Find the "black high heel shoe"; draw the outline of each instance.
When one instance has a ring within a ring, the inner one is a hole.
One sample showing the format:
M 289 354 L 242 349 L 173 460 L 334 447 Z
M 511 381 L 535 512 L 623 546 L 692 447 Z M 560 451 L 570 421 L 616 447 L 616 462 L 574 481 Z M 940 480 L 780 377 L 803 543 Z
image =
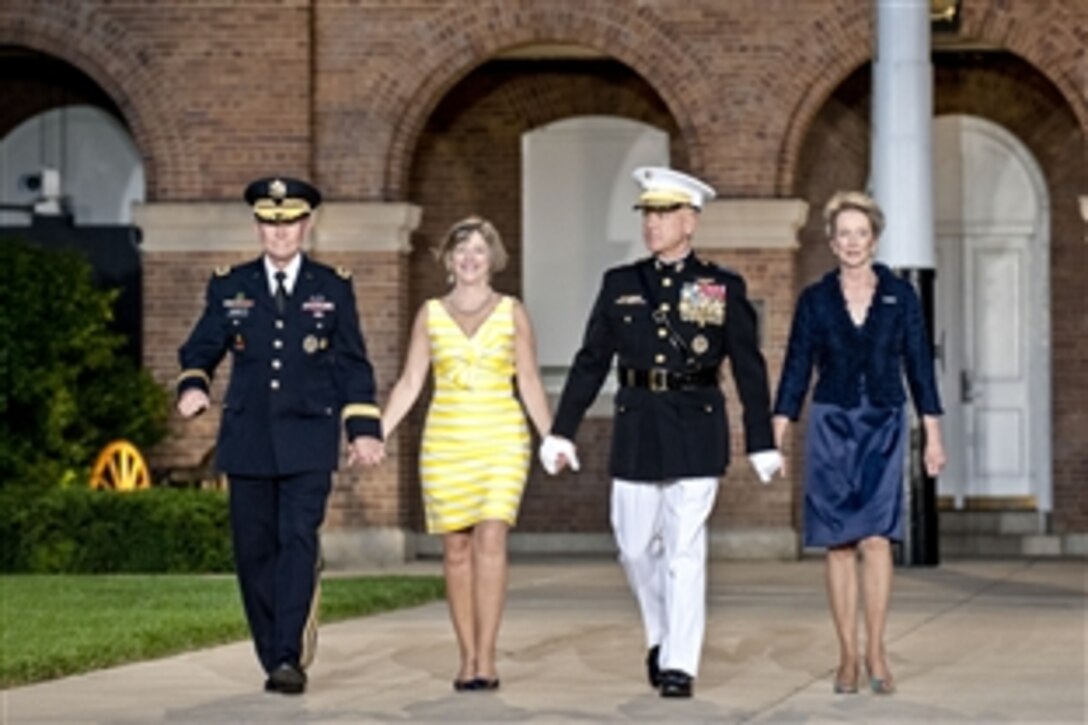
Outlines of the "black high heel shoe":
M 478 677 L 470 681 L 475 685 L 472 689 L 480 691 L 489 691 L 498 690 L 500 686 L 500 681 L 498 677 L 491 679 Z

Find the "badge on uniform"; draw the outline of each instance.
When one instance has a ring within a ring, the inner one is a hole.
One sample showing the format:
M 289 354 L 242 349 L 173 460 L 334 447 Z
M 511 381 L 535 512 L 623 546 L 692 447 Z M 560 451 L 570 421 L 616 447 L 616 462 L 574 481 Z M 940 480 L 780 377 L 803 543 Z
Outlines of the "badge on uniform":
M 647 300 L 641 295 L 623 295 L 615 299 L 615 304 L 620 305 L 645 305 Z
M 692 282 L 686 282 L 681 289 L 679 307 L 680 317 L 682 321 L 694 323 L 700 326 L 724 324 L 726 305 L 726 287 L 712 279 L 698 279 Z
M 323 318 L 326 312 L 332 312 L 335 308 L 335 303 L 324 299 L 323 295 L 313 296 L 302 304 L 302 310 L 311 314 L 316 319 Z
M 227 311 L 226 313 L 228 318 L 246 318 L 255 303 L 253 299 L 246 298 L 243 292 L 238 292 L 234 298 L 230 298 L 224 299 L 222 303 Z
M 691 342 L 691 348 L 694 353 L 700 355 L 706 353 L 709 348 L 709 342 L 706 336 L 699 334 L 694 337 Z
M 317 337 L 313 335 L 308 335 L 303 339 L 302 346 L 304 351 L 308 354 L 314 354 L 319 348 L 319 342 Z

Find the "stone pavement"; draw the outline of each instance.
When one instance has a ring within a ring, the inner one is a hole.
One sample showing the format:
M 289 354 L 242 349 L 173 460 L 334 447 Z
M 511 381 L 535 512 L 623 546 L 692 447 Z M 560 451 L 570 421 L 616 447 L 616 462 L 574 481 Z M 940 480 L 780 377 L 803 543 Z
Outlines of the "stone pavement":
M 712 567 L 708 635 L 694 700 L 661 700 L 645 683 L 641 629 L 619 565 L 610 560 L 516 561 L 512 568 L 508 609 L 500 639 L 501 690 L 496 693 L 453 693 L 450 683 L 456 668 L 456 648 L 443 603 L 325 626 L 308 694 L 293 698 L 261 692 L 262 677 L 247 642 L 0 692 L 0 723 L 25 723 L 612 722 L 616 721 L 761 723 L 858 722 L 960 722 L 1085 723 L 1088 635 L 1086 570 L 1083 561 L 953 561 L 934 569 L 898 569 L 889 626 L 890 664 L 900 691 L 891 697 L 831 694 L 836 645 L 822 590 L 822 562 L 715 562 Z M 426 562 L 403 566 L 406 572 L 438 573 L 438 563 Z

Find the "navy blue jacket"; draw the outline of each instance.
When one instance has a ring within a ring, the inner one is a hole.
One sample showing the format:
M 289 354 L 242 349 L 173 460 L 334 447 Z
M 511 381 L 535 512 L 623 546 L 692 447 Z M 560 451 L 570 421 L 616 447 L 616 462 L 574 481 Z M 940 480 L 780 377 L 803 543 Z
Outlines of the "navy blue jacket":
M 346 270 L 337 271 L 304 257 L 284 314 L 278 315 L 262 259 L 217 272 L 208 284 L 205 311 L 178 354 L 183 371 L 178 379 L 178 394 L 194 387 L 207 391 L 217 366 L 229 349 L 234 359 L 224 404 L 217 450 L 218 470 L 239 476 L 272 477 L 331 470 L 338 468 L 341 419 L 350 440 L 361 435 L 381 437 L 379 410 L 375 404 L 375 382 L 361 332 L 351 280 Z
M 852 322 L 841 287 L 838 268 L 804 290 L 797 304 L 773 412 L 796 420 L 801 412 L 814 367 L 819 373 L 813 397 L 813 401 L 851 408 L 859 406 L 862 381 L 870 403 L 880 407 L 896 407 L 905 403 L 904 372 L 919 415 L 940 415 L 942 411 L 935 381 L 933 361 L 920 302 L 912 286 L 883 265 L 874 264 L 878 282 L 867 317 L 860 328 Z
M 680 263 L 662 264 L 652 258 L 607 270 L 587 326 L 582 346 L 575 358 L 556 412 L 552 432 L 573 440 L 581 421 L 616 360 L 622 368 L 673 373 L 701 370 L 715 377 L 727 357 L 742 405 L 747 451 L 773 449 L 769 390 L 765 363 L 758 346 L 755 312 L 747 297 L 745 281 L 739 274 L 690 255 Z M 610 467 L 612 477 L 640 481 L 659 481 L 687 477 L 722 476 L 729 462 L 730 437 L 723 392 L 717 383 L 688 389 L 656 391 L 640 387 L 621 387 L 616 396 Z M 667 328 L 654 319 L 655 310 L 662 310 L 684 345 L 681 349 L 670 336 Z

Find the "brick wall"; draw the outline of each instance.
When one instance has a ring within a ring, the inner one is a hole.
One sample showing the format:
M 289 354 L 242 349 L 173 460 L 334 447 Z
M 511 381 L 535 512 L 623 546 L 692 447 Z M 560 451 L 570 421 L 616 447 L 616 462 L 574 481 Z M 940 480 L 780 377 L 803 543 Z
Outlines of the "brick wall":
M 387 390 L 398 367 L 405 326 L 421 300 L 442 290 L 442 278 L 424 252 L 452 220 L 474 210 L 495 219 L 518 259 L 517 134 L 574 113 L 607 112 L 645 120 L 671 133 L 675 162 L 710 180 L 726 197 L 802 197 L 817 211 L 833 188 L 861 185 L 867 163 L 868 93 L 863 68 L 870 54 L 872 7 L 870 0 L 734 0 L 501 0 L 409 2 L 350 0 L 149 3 L 142 0 L 26 0 L 0 4 L 0 45 L 38 52 L 69 64 L 95 83 L 100 96 L 75 80 L 61 84 L 72 97 L 117 109 L 144 157 L 148 201 L 215 201 L 236 198 L 245 181 L 270 172 L 310 176 L 334 200 L 410 201 L 424 206 L 424 223 L 410 259 L 373 259 L 400 284 L 360 299 L 369 338 L 378 349 L 380 382 Z M 1052 195 L 1052 249 L 1056 525 L 1064 530 L 1088 530 L 1087 461 L 1078 442 L 1086 437 L 1086 316 L 1080 313 L 1079 278 L 1088 250 L 1074 200 L 1086 192 L 1085 4 L 1076 0 L 963 0 L 962 38 L 1009 51 L 938 63 L 937 112 L 968 112 L 1002 123 L 1025 141 L 1044 167 Z M 187 258 L 160 254 L 148 260 L 149 285 L 163 289 L 162 308 L 148 310 L 148 362 L 163 379 L 173 374 L 173 353 L 198 311 L 206 274 L 224 254 Z M 605 492 L 593 481 L 594 470 L 561 482 L 531 481 L 523 522 L 531 530 L 562 526 L 598 531 Z M 778 284 L 789 275 L 798 287 L 832 263 L 810 224 L 794 264 L 782 253 L 728 254 L 722 261 L 744 272 L 753 288 L 771 288 L 772 316 L 789 307 Z M 12 127 L 41 105 L 46 86 L 0 55 L 1 129 Z M 522 44 L 557 42 L 593 49 L 614 60 L 525 69 L 512 61 L 488 63 L 497 53 Z M 727 521 L 778 522 L 786 516 L 775 488 L 749 499 L 745 474 L 726 484 L 718 515 Z M 409 476 L 377 473 L 374 516 L 383 521 L 418 521 L 417 491 Z M 215 420 L 208 416 L 163 449 L 164 460 L 188 459 L 210 439 Z M 337 521 L 370 520 L 346 494 L 333 510 Z M 589 422 L 582 431 L 583 447 L 604 447 L 607 423 Z M 538 502 L 555 485 L 567 486 L 570 506 L 563 512 Z M 521 285 L 513 271 L 497 279 L 499 288 L 518 294 Z M 781 332 L 770 332 L 767 352 L 774 367 Z M 400 468 L 414 467 L 412 452 L 403 446 Z M 395 321 L 381 321 L 391 305 L 398 305 Z M 364 276 L 371 259 L 351 262 Z

